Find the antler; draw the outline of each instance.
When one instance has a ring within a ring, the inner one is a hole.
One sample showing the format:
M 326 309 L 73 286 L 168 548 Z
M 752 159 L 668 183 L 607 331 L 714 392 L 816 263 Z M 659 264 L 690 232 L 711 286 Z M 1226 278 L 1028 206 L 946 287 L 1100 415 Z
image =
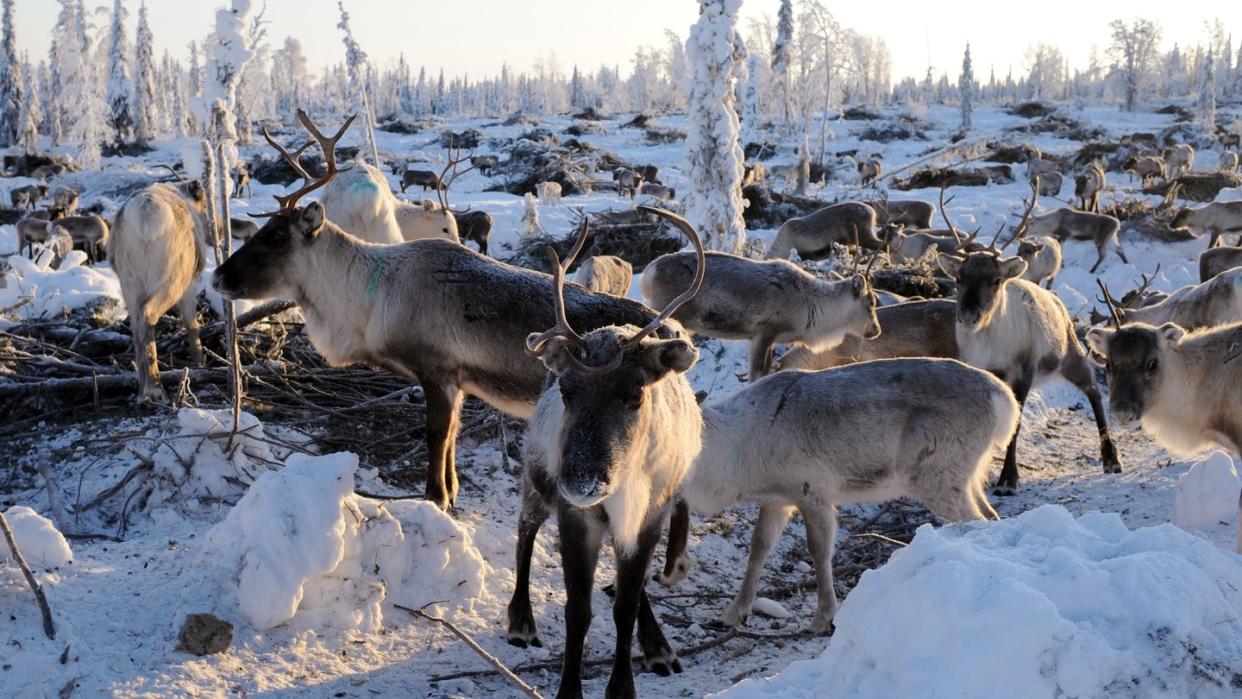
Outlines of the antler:
M 295 172 L 299 174 L 305 182 L 310 182 L 312 179 L 301 165 L 299 159 L 300 155 L 314 143 L 312 141 L 308 141 L 291 154 L 271 136 L 266 126 L 263 126 L 263 135 L 266 141 L 283 156 Z
M 1003 247 L 1008 245 L 1025 235 L 1029 226 L 1029 222 L 1034 209 L 1038 201 L 1038 192 L 1039 176 L 1035 175 L 1030 181 L 1032 192 L 1030 199 L 1023 198 L 1023 203 L 1027 206 L 1018 224 L 1014 229 L 1014 234 L 1008 238 Z M 992 242 L 995 243 L 995 237 Z
M 460 148 L 454 149 L 451 139 L 447 152 L 448 161 L 439 176 L 440 186 L 437 190 L 437 196 L 443 209 L 449 211 L 448 189 L 458 177 L 474 168 L 473 164 L 468 168 L 458 171 L 457 166 L 471 157 L 471 152 L 462 157 Z
M 664 218 L 680 230 L 688 238 L 695 249 L 697 256 L 696 275 L 689 288 L 665 306 L 651 322 L 623 344 L 623 349 L 637 346 L 640 340 L 653 332 L 678 309 L 693 298 L 700 290 L 704 280 L 706 271 L 706 257 L 703 245 L 696 230 L 686 219 L 665 209 L 639 205 L 638 210 Z
M 1120 329 L 1122 322 L 1122 317 L 1113 298 L 1106 285 L 1097 277 L 1096 281 L 1101 290 L 1104 295 L 1104 299 L 1109 309 L 1111 320 L 1114 329 Z
M 527 337 L 527 352 L 536 355 L 542 355 L 548 342 L 553 339 L 559 337 L 570 341 L 579 347 L 583 346 L 584 339 L 572 327 L 567 318 L 563 294 L 564 276 L 579 255 L 589 235 L 589 217 L 584 216 L 579 229 L 578 237 L 565 263 L 562 264 L 554 248 L 550 245 L 546 246 L 546 252 L 552 265 L 553 283 L 553 296 L 556 324 L 551 328 L 535 336 Z M 583 365 L 570 353 L 571 360 L 581 369 L 589 369 Z
M 1147 289 L 1159 273 L 1161 265 L 1159 262 L 1150 277 L 1145 274 L 1141 274 L 1142 281 L 1141 285 L 1135 291 L 1136 296 L 1141 296 Z
M 335 151 L 336 145 L 355 120 L 355 115 L 350 115 L 336 133 L 330 138 L 321 133 L 305 111 L 299 108 L 297 112 L 297 118 L 321 149 L 327 168 L 326 175 L 313 181 L 301 166 L 297 158 L 312 142 L 308 142 L 292 154 L 274 142 L 265 130 L 265 138 L 289 161 L 291 165 L 307 182 L 304 186 L 288 195 L 274 197 L 280 205 L 280 210 L 273 212 L 254 214 L 255 217 L 270 217 L 295 208 L 297 203 L 303 196 L 324 186 L 340 172 L 336 166 Z
M 941 215 L 960 249 L 962 246 L 962 239 L 957 229 L 948 216 L 946 206 L 956 197 L 950 197 L 947 202 L 944 195 L 947 188 L 947 183 L 941 185 L 939 195 L 939 208 Z

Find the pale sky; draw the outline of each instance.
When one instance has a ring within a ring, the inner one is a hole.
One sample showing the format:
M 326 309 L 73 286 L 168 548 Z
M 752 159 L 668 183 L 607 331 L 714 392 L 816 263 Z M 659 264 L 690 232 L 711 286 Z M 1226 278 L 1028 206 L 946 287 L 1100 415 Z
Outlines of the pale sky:
M 626 75 L 637 45 L 665 46 L 664 29 L 672 29 L 684 39 L 697 14 L 697 0 L 346 0 L 356 38 L 379 66 L 403 52 L 415 69 L 424 64 L 432 74 L 443 67 L 448 75 L 494 76 L 504 62 L 519 70 L 528 69 L 538 57 L 553 53 L 566 74 L 574 63 L 592 71 L 602 63 L 619 66 Z M 893 57 L 894 81 L 906 76 L 922 77 L 930 60 L 937 76 L 943 71 L 956 78 L 965 42 L 971 42 L 976 78 L 985 81 L 992 65 L 1001 79 L 1012 65 L 1015 76 L 1023 74 L 1026 47 L 1041 42 L 1057 45 L 1070 61 L 1071 69 L 1086 66 L 1092 45 L 1098 46 L 1103 62 L 1108 41 L 1107 23 L 1115 18 L 1147 17 L 1163 26 L 1165 47 L 1176 41 L 1184 46 L 1206 41 L 1205 21 L 1221 18 L 1227 31 L 1236 31 L 1234 51 L 1242 40 L 1242 0 L 1131 0 L 1126 2 L 1079 0 L 1025 0 L 1008 2 L 855 0 L 824 2 L 844 26 L 886 38 Z M 344 59 L 335 0 L 267 0 L 268 40 L 278 46 L 288 34 L 301 39 L 313 71 Z M 188 42 L 201 39 L 210 31 L 214 9 L 224 5 L 223 0 L 147 0 L 158 57 L 166 48 L 184 62 Z M 45 57 L 59 5 L 53 0 L 16 0 L 16 19 L 19 50 L 29 51 L 34 62 Z M 742 29 L 749 18 L 775 14 L 780 0 L 743 0 Z M 126 0 L 132 43 L 139 0 Z M 112 4 L 112 0 L 86 0 L 87 8 Z

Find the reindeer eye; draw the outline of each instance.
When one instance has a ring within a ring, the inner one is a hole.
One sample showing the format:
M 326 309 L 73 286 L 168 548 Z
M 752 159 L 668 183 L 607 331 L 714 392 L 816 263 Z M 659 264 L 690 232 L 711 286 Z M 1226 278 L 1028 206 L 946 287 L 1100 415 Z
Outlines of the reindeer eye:
M 622 392 L 621 399 L 622 403 L 628 408 L 632 410 L 636 410 L 641 406 L 644 393 L 642 385 L 626 389 Z
M 1149 372 L 1153 372 L 1157 370 L 1158 366 L 1158 361 L 1153 358 L 1148 361 L 1145 366 L 1145 371 Z

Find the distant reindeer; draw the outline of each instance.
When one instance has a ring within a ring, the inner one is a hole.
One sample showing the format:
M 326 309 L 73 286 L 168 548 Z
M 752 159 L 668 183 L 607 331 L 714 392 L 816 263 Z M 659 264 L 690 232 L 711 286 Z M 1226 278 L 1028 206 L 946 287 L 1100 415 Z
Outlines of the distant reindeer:
M 874 183 L 880 178 L 883 172 L 883 162 L 876 158 L 872 158 L 857 162 L 857 168 L 860 179 L 860 183 L 864 186 Z
M 1020 241 L 1017 255 L 1027 263 L 1027 270 L 1022 274 L 1021 278 L 1036 284 L 1042 284 L 1049 289 L 1062 264 L 1062 253 L 1060 243 L 1053 236 L 1043 236 L 1033 239 L 1025 239 Z
M 556 204 L 560 202 L 562 194 L 562 187 L 559 183 L 552 181 L 544 181 L 536 184 L 536 195 L 541 203 L 546 204 Z
M 1242 144 L 1242 134 L 1234 132 L 1227 132 L 1221 136 L 1220 140 L 1223 148 L 1227 150 L 1232 148 L 1235 152 L 1239 150 L 1240 144 Z
M 62 210 L 67 215 L 75 215 L 79 206 L 79 194 L 74 190 L 66 186 L 57 186 L 51 193 L 52 202 L 51 207 Z
M 1225 151 L 1221 153 L 1219 160 L 1219 170 L 1227 172 L 1236 172 L 1239 167 L 1239 153 L 1231 151 Z
M 691 331 L 717 338 L 750 340 L 749 380 L 754 381 L 768 373 L 771 367 L 773 347 L 777 344 L 798 343 L 820 351 L 839 345 L 848 333 L 872 339 L 882 333 L 876 315 L 878 301 L 865 272 L 847 280 L 833 282 L 820 279 L 785 260 L 775 259 L 758 261 L 712 251 L 706 255 L 706 275 L 701 292 L 691 301 L 681 306 L 674 317 Z M 686 252 L 659 257 L 647 266 L 642 276 L 642 294 L 654 306 L 664 306 L 696 271 L 694 257 Z
M 1166 178 L 1166 169 L 1164 159 L 1159 156 L 1132 156 L 1126 160 L 1122 167 L 1123 171 L 1129 173 L 1131 177 L 1139 177 L 1143 186 L 1147 186 L 1153 180 Z
M 486 255 L 488 251 L 489 239 L 493 224 L 493 219 L 487 212 L 479 210 L 473 211 L 451 211 L 456 221 L 458 232 L 461 240 L 474 242 L 478 245 L 480 253 Z
M 847 334 L 841 344 L 818 352 L 804 345 L 796 345 L 774 362 L 773 371 L 793 369 L 815 371 L 870 360 L 917 357 L 958 358 L 955 328 L 956 304 L 951 300 L 934 299 L 903 302 L 876 308 L 877 321 L 883 332 L 878 336 L 866 340 L 855 334 Z
M 238 162 L 233 176 L 234 180 L 234 190 L 239 197 L 243 194 L 247 196 L 253 196 L 250 171 L 246 163 L 242 162 Z
M 619 168 L 613 171 L 613 179 L 617 187 L 618 195 L 625 196 L 635 197 L 644 181 L 643 176 L 636 171 L 624 168 Z
M 130 323 L 139 388 L 139 400 L 167 404 L 167 396 L 159 382 L 154 326 L 166 311 L 176 305 L 186 332 L 193 363 L 202 364 L 203 355 L 199 341 L 196 311 L 196 280 L 204 265 L 205 247 L 208 239 L 207 196 L 199 182 L 191 180 L 175 186 L 162 183 L 153 184 L 132 195 L 118 211 L 107 247 L 109 260 L 117 274 Z
M 470 162 L 472 166 L 485 176 L 489 174 L 491 170 L 499 165 L 500 161 L 499 156 L 495 155 L 479 155 L 470 157 Z
M 1206 282 L 1225 271 L 1237 267 L 1242 267 L 1242 247 L 1235 247 L 1222 246 L 1207 249 L 1199 255 L 1200 282 Z
M 633 169 L 642 177 L 644 181 L 653 184 L 662 184 L 660 178 L 660 171 L 658 167 L 654 165 L 641 165 Z
M 1097 249 L 1097 260 L 1088 272 L 1095 273 L 1101 264 L 1109 247 L 1115 246 L 1117 254 L 1128 265 L 1128 260 L 1120 244 L 1118 237 L 1122 222 L 1112 216 L 1063 208 L 1052 212 L 1031 217 L 1027 231 L 1031 236 L 1049 236 L 1062 243 L 1068 240 L 1091 241 Z
M 1060 175 L 1060 164 L 1054 160 L 1037 157 L 1028 157 L 1026 164 L 1026 169 L 1028 180 L 1033 181 L 1036 177 L 1045 178 L 1047 175 L 1054 174 Z
M 632 284 L 633 272 L 632 265 L 623 259 L 609 255 L 597 255 L 585 260 L 579 267 L 572 280 L 593 292 L 610 294 L 623 297 L 627 295 Z
M 1174 229 L 1187 229 L 1195 235 L 1200 236 L 1206 233 L 1210 234 L 1209 248 L 1216 247 L 1222 235 L 1226 233 L 1242 233 L 1242 201 L 1232 201 L 1230 202 L 1214 202 L 1195 209 L 1188 208 L 1181 210 L 1173 219 L 1170 226 Z
M 38 201 L 47 196 L 48 190 L 48 186 L 44 184 L 31 184 L 13 188 L 9 192 L 10 200 L 13 208 L 18 209 L 25 208 L 33 210 L 38 202 Z
M 676 193 L 674 188 L 646 181 L 639 187 L 639 194 L 650 197 L 656 201 L 664 203 L 673 200 Z
M 761 163 L 749 163 L 744 165 L 743 177 L 741 185 L 743 187 L 762 183 L 765 180 L 767 172 L 765 166 Z
M 1080 199 L 1080 209 L 1085 212 L 1098 212 L 1100 197 L 1106 185 L 1106 177 L 1102 166 L 1097 162 L 1093 161 L 1082 174 L 1075 177 L 1075 195 Z
M 876 236 L 876 213 L 869 205 L 859 202 L 845 202 L 824 207 L 808 215 L 789 219 L 782 224 L 766 254 L 770 258 L 787 259 L 792 251 L 796 250 L 801 258 L 808 259 L 831 254 L 834 243 L 845 246 L 858 245 L 869 250 L 878 251 L 884 248 L 884 242 Z
M 63 217 L 49 223 L 49 234 L 53 236 L 62 231 L 71 238 L 72 246 L 85 250 L 89 263 L 93 264 L 102 259 L 102 254 L 106 249 L 110 235 L 110 230 L 107 222 L 100 216 L 92 214 L 91 215 Z
M 1190 171 L 1193 165 L 1195 154 L 1193 146 L 1186 144 L 1178 144 L 1163 150 L 1163 157 L 1169 178 L 1176 178 Z
M 994 373 L 1008 383 L 1020 405 L 1024 404 L 1030 390 L 1046 380 L 1059 375 L 1068 380 L 1087 396 L 1093 410 L 1101 442 L 1101 457 L 1105 474 L 1121 472 L 1121 462 L 1108 430 L 1098 388 L 1068 312 L 1055 294 L 1020 278 L 1026 270 L 1026 262 L 1019 258 L 1004 259 L 995 251 L 969 253 L 965 258 L 941 254 L 938 259 L 940 267 L 958 282 L 956 334 L 961 359 L 971 365 Z M 998 494 L 1012 494 L 1017 489 L 1019 477 L 1016 454 L 1018 433 L 1015 429 L 996 488 Z
M 877 217 L 877 224 L 882 227 L 899 224 L 920 229 L 926 229 L 930 228 L 935 209 L 934 205 L 929 203 L 915 200 L 881 200 L 871 205 Z
M 1058 196 L 1063 185 L 1063 176 L 1058 172 L 1048 172 L 1038 177 L 1038 184 L 1037 188 L 1039 196 L 1043 196 L 1054 197 Z
M 427 170 L 413 170 L 407 169 L 402 173 L 401 192 L 405 193 L 408 187 L 413 186 L 417 186 L 421 187 L 421 191 L 436 190 L 441 190 L 444 186 L 439 177 L 435 172 Z

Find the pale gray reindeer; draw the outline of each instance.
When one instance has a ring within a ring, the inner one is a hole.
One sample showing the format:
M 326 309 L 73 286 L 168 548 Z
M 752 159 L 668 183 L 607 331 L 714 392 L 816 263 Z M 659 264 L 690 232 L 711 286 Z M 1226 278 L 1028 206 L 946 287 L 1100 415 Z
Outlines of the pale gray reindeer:
M 692 300 L 680 306 L 674 317 L 690 331 L 722 339 L 750 340 L 749 380 L 754 381 L 770 372 L 774 345 L 781 343 L 798 343 L 819 352 L 840 344 L 848 333 L 872 339 L 882 333 L 876 317 L 877 299 L 865 272 L 841 281 L 824 281 L 788 261 L 776 259 L 759 261 L 711 251 L 706 257 L 706 275 L 702 291 Z M 696 258 L 689 253 L 676 253 L 657 258 L 644 269 L 641 289 L 645 299 L 654 306 L 666 305 L 696 272 Z
M 1054 197 L 1058 196 L 1063 185 L 1063 177 L 1061 173 L 1057 172 L 1048 172 L 1038 177 L 1037 192 L 1039 196 L 1043 196 Z
M 1023 274 L 1021 278 L 1039 285 L 1043 284 L 1049 290 L 1062 264 L 1062 255 L 1061 246 L 1057 239 L 1051 236 L 1040 236 L 1042 237 L 1024 239 L 1019 242 L 1018 257 L 1027 262 L 1027 269 Z
M 1021 278 L 1027 263 L 1019 258 L 1003 259 L 997 251 L 969 253 L 965 258 L 942 254 L 938 258 L 941 268 L 958 282 L 956 336 L 961 359 L 971 365 L 994 373 L 1008 383 L 1020 405 L 1024 404 L 1030 390 L 1050 378 L 1060 376 L 1068 380 L 1088 397 L 1100 436 L 1101 457 L 1105 474 L 1121 472 L 1121 462 L 1108 430 L 1099 392 L 1068 312 L 1055 294 Z M 1016 429 L 1007 449 L 1004 465 L 996 487 L 997 494 L 1006 495 L 1015 492 L 1019 480 L 1016 454 L 1018 433 Z
M 877 158 L 873 157 L 857 163 L 857 168 L 859 175 L 861 185 L 865 186 L 875 183 L 881 176 L 883 172 L 883 162 Z
M 639 188 L 639 194 L 646 196 L 650 196 L 653 200 L 660 202 L 668 202 L 673 200 L 676 193 L 674 188 L 665 185 L 648 182 L 643 182 Z
M 196 281 L 204 266 L 205 247 L 208 235 L 207 195 L 198 181 L 187 181 L 175 186 L 163 183 L 152 184 L 131 196 L 117 213 L 107 247 L 108 257 L 118 277 L 131 328 L 139 389 L 139 401 L 165 403 L 168 399 L 159 379 L 154 326 L 164 313 L 176 306 L 186 333 L 193 363 L 202 364 L 203 356 L 199 341 L 196 308 Z
M 1227 233 L 1242 233 L 1242 201 L 1233 201 L 1229 202 L 1214 202 L 1195 209 L 1187 208 L 1180 211 L 1171 221 L 1171 227 L 1175 229 L 1186 229 L 1198 237 L 1210 233 L 1209 248 L 1215 248 L 1219 243 L 1221 236 Z M 1242 235 L 1238 243 L 1242 246 Z
M 782 224 L 766 254 L 770 258 L 787 259 L 794 249 L 804 260 L 831 254 L 834 243 L 845 246 L 858 245 L 869 250 L 877 251 L 884 249 L 884 242 L 875 235 L 876 225 L 876 213 L 870 206 L 860 202 L 846 202 L 825 207 L 805 216 L 788 219 Z
M 564 274 L 586 239 L 585 227 L 565 265 L 548 248 L 554 272 L 553 294 L 556 322 L 545 331 L 527 338 L 528 351 L 540 358 L 552 376 L 539 398 L 527 433 L 517 549 L 517 581 L 508 609 L 508 641 L 516 646 L 540 645 L 528 591 L 531 557 L 539 528 L 552 511 L 556 511 L 565 586 L 566 641 L 558 697 L 580 697 L 585 639 L 590 623 L 595 572 L 604 533 L 611 535 L 617 560 L 613 616 L 617 634 L 607 697 L 635 697 L 631 650 L 635 627 L 645 667 L 664 676 L 682 669 L 660 628 L 644 590 L 651 558 L 675 495 L 700 448 L 701 419 L 693 391 L 684 375 L 698 359 L 698 352 L 685 337 L 661 338 L 656 335 L 679 305 L 693 298 L 703 281 L 704 252 L 697 234 L 685 220 L 666 212 L 658 212 L 687 234 L 696 250 L 698 269 L 689 286 L 641 328 L 627 324 L 602 327 L 579 335 L 566 312 Z
M 12 207 L 16 209 L 25 208 L 33 210 L 39 201 L 48 194 L 48 186 L 45 184 L 30 184 L 10 189 L 9 194 Z
M 582 261 L 572 280 L 593 292 L 610 294 L 623 297 L 627 295 L 633 280 L 633 267 L 629 262 L 616 256 L 606 255 L 597 255 Z
M 1128 308 L 1120 307 L 1116 309 L 1123 322 L 1156 325 L 1172 322 L 1186 330 L 1193 330 L 1242 321 L 1242 268 L 1233 268 L 1225 271 L 1200 284 L 1187 286 L 1177 290 L 1161 301 L 1139 308 Z M 1111 299 L 1106 290 L 1105 301 Z
M 1100 197 L 1106 186 L 1106 176 L 1103 168 L 1098 161 L 1093 161 L 1083 172 L 1075 177 L 1075 195 L 1080 199 L 1080 209 L 1085 212 L 1098 212 Z
M 530 418 L 547 374 L 543 365 L 524 351 L 527 334 L 553 324 L 554 311 L 548 295 L 552 280 L 549 275 L 504 264 L 447 240 L 429 239 L 384 246 L 366 244 L 328 220 L 319 202 L 297 207 L 299 198 L 327 184 L 337 171 L 333 149 L 343 130 L 331 139 L 321 134 L 303 111 L 298 119 L 320 144 L 329 167 L 327 174 L 285 197 L 261 230 L 214 272 L 212 284 L 224 297 L 254 299 L 286 298 L 297 302 L 306 317 L 306 332 L 314 346 L 332 366 L 358 362 L 397 373 L 421 383 L 427 407 L 426 434 L 429 458 L 427 497 L 443 509 L 453 505 L 458 489 L 454 447 L 460 424 L 460 406 L 468 393 L 498 409 L 521 419 Z M 649 323 L 656 314 L 641 303 L 571 287 L 565 292 L 569 318 L 580 328 Z
M 75 215 L 79 206 L 79 196 L 78 192 L 67 186 L 59 186 L 52 190 L 51 196 L 52 200 L 51 208 L 60 209 L 67 215 Z
M 879 336 L 867 339 L 855 334 L 848 334 L 840 345 L 817 352 L 805 346 L 795 346 L 774 362 L 774 371 L 797 369 L 813 371 L 878 359 L 925 357 L 956 359 L 958 355 L 955 327 L 956 302 L 944 299 L 910 301 L 881 306 L 876 309 L 877 320 L 883 331 Z
M 258 224 L 254 220 L 230 217 L 230 233 L 233 238 L 244 242 L 249 240 L 258 232 L 259 228 Z
M 1205 282 L 1225 271 L 1237 267 L 1242 267 L 1242 247 L 1220 246 L 1203 251 L 1199 257 L 1200 283 Z
M 357 160 L 330 181 L 321 197 L 321 202 L 331 220 L 348 232 L 367 242 L 389 244 L 425 239 L 443 239 L 459 242 L 459 233 L 456 220 L 445 204 L 447 189 L 459 173 L 449 177 L 447 172 L 465 159 L 450 157 L 449 164 L 437 179 L 437 196 L 441 198 L 441 205 L 429 200 L 413 203 L 399 200 L 391 190 L 386 177 L 380 170 L 361 160 Z M 308 144 L 286 157 L 307 183 L 313 180 L 302 170 L 297 157 Z M 268 143 L 280 151 L 285 150 L 265 132 Z
M 1239 167 L 1239 154 L 1235 152 L 1226 150 L 1222 152 L 1219 158 L 1219 169 L 1222 171 L 1232 173 L 1237 171 Z
M 1161 156 L 1133 156 L 1126 160 L 1122 167 L 1123 171 L 1129 173 L 1132 178 L 1137 176 L 1144 186 L 1157 179 L 1166 179 L 1166 173 L 1165 162 Z
M 1128 260 L 1120 244 L 1118 236 L 1121 226 L 1119 219 L 1109 215 L 1078 211 L 1068 208 L 1062 208 L 1045 214 L 1031 217 L 1026 232 L 1033 236 L 1049 236 L 1062 243 L 1068 240 L 1090 241 L 1095 245 L 1098 255 L 1096 262 L 1090 269 L 1090 273 L 1095 273 L 1103 261 L 1109 247 L 1115 246 L 1118 257 L 1128 264 Z
M 639 173 L 633 170 L 626 168 L 619 168 L 613 171 L 613 179 L 616 184 L 617 190 L 619 195 L 634 198 L 637 194 L 644 180 L 643 176 Z
M 1193 146 L 1186 144 L 1178 144 L 1164 149 L 1163 156 L 1169 178 L 1175 178 L 1190 171 L 1193 165 L 1195 154 Z
M 89 262 L 93 264 L 102 259 L 101 252 L 106 251 L 110 235 L 110 229 L 107 221 L 100 216 L 92 214 L 81 216 L 68 216 L 57 219 L 49 224 L 49 234 L 54 235 L 61 230 L 69 236 L 74 247 L 78 247 L 85 251 Z

